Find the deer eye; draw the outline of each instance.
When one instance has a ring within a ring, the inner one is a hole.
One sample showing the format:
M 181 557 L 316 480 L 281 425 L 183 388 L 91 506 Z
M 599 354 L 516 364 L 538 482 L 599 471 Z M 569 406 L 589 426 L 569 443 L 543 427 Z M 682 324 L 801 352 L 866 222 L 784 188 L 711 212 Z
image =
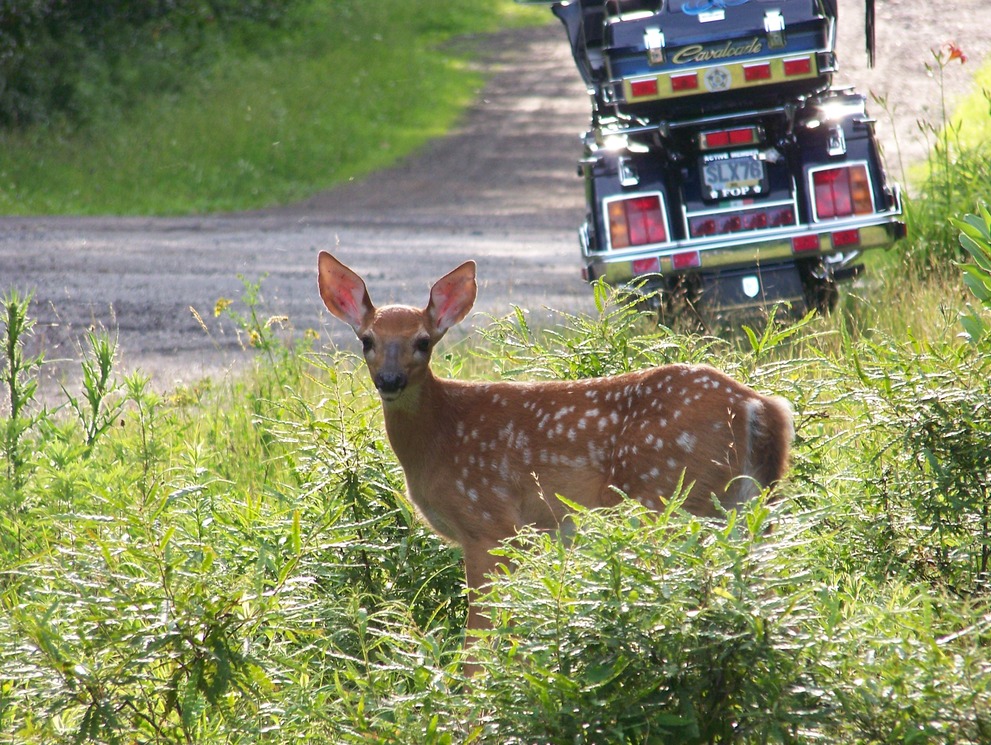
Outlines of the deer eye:
M 427 336 L 421 336 L 416 339 L 414 343 L 414 351 L 421 353 L 427 353 L 430 349 L 430 338 Z
M 362 343 L 363 352 L 367 354 L 369 352 L 373 350 L 374 344 L 374 340 L 371 334 L 367 334 L 360 337 L 361 345 Z

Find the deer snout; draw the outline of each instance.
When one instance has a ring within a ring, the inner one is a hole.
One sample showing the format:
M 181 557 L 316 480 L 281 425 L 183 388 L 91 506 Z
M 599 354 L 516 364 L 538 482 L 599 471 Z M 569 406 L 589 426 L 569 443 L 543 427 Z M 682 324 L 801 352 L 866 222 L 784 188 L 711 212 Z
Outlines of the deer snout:
M 374 384 L 382 397 L 388 399 L 392 399 L 396 397 L 403 391 L 407 384 L 408 380 L 407 375 L 400 371 L 380 371 L 374 378 Z

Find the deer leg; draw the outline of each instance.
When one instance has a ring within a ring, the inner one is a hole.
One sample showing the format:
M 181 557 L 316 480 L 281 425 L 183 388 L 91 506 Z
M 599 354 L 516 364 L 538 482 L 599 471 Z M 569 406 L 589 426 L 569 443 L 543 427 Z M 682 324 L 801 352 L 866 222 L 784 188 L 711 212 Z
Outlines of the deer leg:
M 486 592 L 490 584 L 488 576 L 496 571 L 498 567 L 504 563 L 501 559 L 489 553 L 489 549 L 495 546 L 475 546 L 464 548 L 464 558 L 469 607 L 466 628 L 465 645 L 467 649 L 481 638 L 472 631 L 483 631 L 491 628 L 490 616 L 478 602 L 478 597 Z M 481 670 L 470 655 L 464 665 L 465 676 L 469 678 Z

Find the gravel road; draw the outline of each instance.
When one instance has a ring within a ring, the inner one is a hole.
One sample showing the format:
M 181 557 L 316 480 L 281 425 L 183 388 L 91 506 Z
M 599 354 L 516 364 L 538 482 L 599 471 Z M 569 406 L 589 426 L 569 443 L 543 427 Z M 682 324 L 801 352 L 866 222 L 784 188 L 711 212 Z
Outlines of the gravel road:
M 323 311 L 315 289 L 316 253 L 330 248 L 369 279 L 375 301 L 425 302 L 429 282 L 468 257 L 478 261 L 481 286 L 477 312 L 503 316 L 515 303 L 540 316 L 546 307 L 569 311 L 591 310 L 590 292 L 580 279 L 575 229 L 583 213 L 583 190 L 574 168 L 588 114 L 584 90 L 573 67 L 562 29 L 552 25 L 466 41 L 477 46 L 489 81 L 454 132 L 391 169 L 290 206 L 253 213 L 173 219 L 125 218 L 0 218 L 0 292 L 12 287 L 34 292 L 35 342 L 50 360 L 77 360 L 81 336 L 93 324 L 118 329 L 123 368 L 144 370 L 161 389 L 234 370 L 246 359 L 232 325 L 212 318 L 218 297 L 239 298 L 243 289 L 237 274 L 254 281 L 265 275 L 262 287 L 265 314 L 289 316 L 295 329 L 315 328 L 326 338 L 350 345 L 350 332 Z M 899 163 L 921 159 L 927 150 L 915 123 L 920 119 L 937 120 L 939 89 L 925 69 L 933 48 L 952 40 L 962 46 L 970 61 L 946 69 L 947 91 L 950 101 L 968 90 L 970 75 L 991 50 L 991 6 L 984 0 L 963 0 L 940 7 L 928 0 L 878 0 L 878 65 L 867 70 L 863 51 L 862 2 L 841 1 L 838 81 L 887 97 L 895 126 L 875 104 L 873 110 L 893 175 L 899 177 Z M 191 309 L 203 316 L 205 331 Z

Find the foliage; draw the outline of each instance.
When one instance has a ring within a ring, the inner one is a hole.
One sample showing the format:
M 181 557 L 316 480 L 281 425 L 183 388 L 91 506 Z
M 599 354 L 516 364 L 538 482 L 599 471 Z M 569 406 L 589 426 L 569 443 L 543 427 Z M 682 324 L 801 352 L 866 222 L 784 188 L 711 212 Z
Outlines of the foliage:
M 960 257 L 953 227 L 946 217 L 971 209 L 973 204 L 989 200 L 988 185 L 991 181 L 991 162 L 987 145 L 987 111 L 991 104 L 991 93 L 986 88 L 971 97 L 970 106 L 959 109 L 969 112 L 965 118 L 950 115 L 946 95 L 946 79 L 951 67 L 966 64 L 968 58 L 960 48 L 952 43 L 931 51 L 932 60 L 925 66 L 939 88 L 939 117 L 937 121 L 919 120 L 916 125 L 930 147 L 929 157 L 911 197 L 906 200 L 906 214 L 910 239 L 906 246 L 906 255 L 913 269 L 921 273 L 945 273 L 952 262 Z M 984 111 L 978 113 L 974 110 L 976 101 L 982 101 Z
M 32 377 L 42 363 L 44 357 L 25 355 L 24 346 L 27 339 L 32 333 L 34 323 L 28 313 L 32 296 L 23 297 L 14 289 L 2 299 L 4 330 L 1 339 L 3 351 L 3 367 L 0 371 L 0 381 L 3 385 L 9 407 L 8 415 L 4 423 L 2 450 L 6 464 L 6 480 L 16 491 L 23 483 L 23 470 L 26 464 L 26 456 L 22 443 L 23 436 L 34 425 L 28 410 L 35 397 L 38 382 Z
M 47 101 L 26 100 L 25 107 L 40 106 L 45 110 L 21 117 L 34 125 L 0 128 L 0 212 L 7 214 L 187 214 L 193 212 L 243 210 L 303 199 L 315 192 L 389 164 L 447 130 L 482 83 L 478 72 L 463 62 L 475 47 L 467 41 L 449 42 L 451 36 L 473 34 L 533 18 L 509 0 L 479 4 L 468 0 L 381 2 L 358 0 L 303 0 L 235 2 L 231 0 L 180 0 L 176 2 L 60 2 L 38 4 L 63 15 L 107 5 L 108 17 L 98 32 L 72 35 L 73 24 L 46 42 L 56 60 L 47 65 L 42 54 L 38 76 L 70 76 L 56 97 L 62 108 L 53 113 Z M 87 13 L 79 22 L 99 23 Z
M 174 0 L 168 3 L 152 3 L 135 0 L 57 0 L 6 0 L 0 18 L 0 80 L 6 81 L 0 92 L 0 127 L 22 126 L 66 117 L 80 122 L 89 119 L 98 111 L 109 106 L 131 106 L 138 90 L 169 94 L 182 86 L 183 71 L 188 66 L 207 63 L 211 57 L 207 49 L 213 37 L 230 31 L 233 25 L 249 22 L 273 24 L 283 19 L 296 0 L 283 0 L 274 3 L 261 0 Z
M 496 578 L 489 599 L 495 629 L 471 652 L 485 672 L 468 686 L 460 678 L 464 596 L 456 552 L 423 527 L 403 498 L 401 472 L 382 438 L 377 402 L 357 359 L 339 353 L 315 354 L 266 318 L 259 283 L 245 281 L 244 298 L 217 304 L 258 352 L 257 372 L 243 379 L 157 394 L 139 373 L 117 379 L 111 339 L 84 355 L 83 394 L 49 411 L 22 397 L 18 471 L 5 473 L 0 521 L 0 733 L 15 742 L 151 742 L 642 743 L 985 742 L 991 734 L 991 616 L 987 615 L 991 428 L 988 358 L 979 347 L 941 335 L 898 342 L 881 330 L 856 337 L 831 321 L 768 324 L 733 343 L 680 336 L 603 294 L 596 317 L 563 316 L 553 331 L 529 329 L 521 311 L 490 325 L 473 363 L 498 362 L 511 376 L 582 376 L 670 361 L 706 361 L 794 402 L 798 433 L 792 476 L 774 503 L 762 499 L 717 521 L 681 514 L 679 494 L 658 514 L 627 503 L 612 511 L 578 513 L 569 543 L 530 533 L 502 549 L 516 568 Z M 16 387 L 35 375 L 20 364 Z
M 962 247 L 972 259 L 972 263 L 961 264 L 961 268 L 964 273 L 964 281 L 971 292 L 983 307 L 985 316 L 991 309 L 991 214 L 986 206 L 981 205 L 979 215 L 967 215 L 962 219 L 951 219 L 951 224 L 960 230 L 959 242 Z M 960 319 L 968 339 L 973 343 L 987 347 L 991 330 L 981 313 L 968 306 L 968 311 L 961 314 Z

